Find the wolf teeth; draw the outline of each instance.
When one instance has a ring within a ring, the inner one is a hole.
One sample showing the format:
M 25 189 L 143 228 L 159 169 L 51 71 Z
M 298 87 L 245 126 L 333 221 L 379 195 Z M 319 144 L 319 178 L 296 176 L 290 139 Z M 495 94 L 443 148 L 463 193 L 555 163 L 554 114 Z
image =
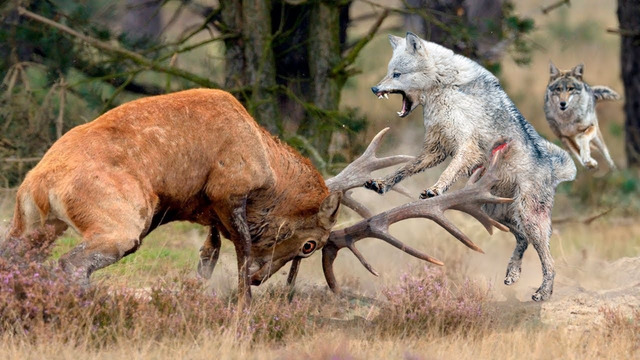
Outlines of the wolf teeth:
M 398 116 L 402 116 L 403 112 L 401 111 L 399 111 L 397 112 Z
M 383 97 L 383 96 L 381 93 L 379 96 L 378 94 L 378 99 L 382 99 Z
M 385 93 L 384 96 L 387 100 L 389 98 L 387 93 Z

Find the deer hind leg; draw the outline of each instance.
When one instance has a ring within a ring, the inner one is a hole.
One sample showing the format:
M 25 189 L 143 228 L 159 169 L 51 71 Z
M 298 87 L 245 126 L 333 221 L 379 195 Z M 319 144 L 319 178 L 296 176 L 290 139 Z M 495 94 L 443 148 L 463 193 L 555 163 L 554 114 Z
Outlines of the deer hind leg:
M 221 241 L 219 231 L 215 226 L 211 226 L 206 240 L 200 250 L 200 259 L 198 265 L 197 271 L 200 276 L 205 279 L 210 279 L 219 257 L 221 245 Z
M 84 238 L 83 242 L 61 257 L 59 261 L 61 268 L 70 275 L 75 277 L 82 283 L 88 284 L 90 276 L 93 272 L 116 262 L 125 256 L 136 251 L 140 244 L 140 239 L 132 234 L 127 235 L 113 234 L 100 234 L 102 235 Z
M 82 184 L 86 196 L 80 199 L 74 197 L 77 192 L 73 191 L 65 203 L 70 205 L 65 209 L 70 220 L 82 236 L 82 242 L 60 258 L 59 263 L 64 271 L 75 277 L 81 282 L 88 284 L 90 275 L 95 271 L 105 267 L 136 251 L 139 247 L 142 239 L 151 225 L 153 214 L 154 200 L 147 198 L 144 191 L 136 187 L 135 183 L 121 177 L 113 177 L 111 181 L 123 186 L 99 186 L 103 182 L 97 181 L 96 185 L 86 182 Z
M 140 216 L 141 211 L 135 211 L 135 207 L 127 208 L 120 207 L 115 211 L 110 211 L 106 215 L 104 209 L 99 213 L 93 213 L 91 224 L 82 232 L 83 241 L 78 245 L 60 258 L 59 262 L 63 270 L 76 278 L 81 282 L 88 284 L 90 276 L 93 272 L 116 262 L 125 256 L 135 252 L 140 246 L 142 237 L 150 223 L 150 219 Z

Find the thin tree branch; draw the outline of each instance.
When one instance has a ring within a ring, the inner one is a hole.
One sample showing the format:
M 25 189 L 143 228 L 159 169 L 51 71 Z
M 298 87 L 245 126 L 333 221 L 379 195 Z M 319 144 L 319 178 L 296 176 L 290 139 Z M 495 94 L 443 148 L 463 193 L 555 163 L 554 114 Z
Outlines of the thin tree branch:
M 566 4 L 568 6 L 570 6 L 570 0 L 560 0 L 555 3 L 542 8 L 542 13 L 546 15 L 550 12 Z
M 345 72 L 346 68 L 353 64 L 358 56 L 360 52 L 368 42 L 372 39 L 379 29 L 383 22 L 387 17 L 390 13 L 390 9 L 385 9 L 372 26 L 366 35 L 357 42 L 349 52 L 332 70 L 332 74 L 335 75 Z
M 120 55 L 127 58 L 140 65 L 143 65 L 153 70 L 166 73 L 183 78 L 201 86 L 212 88 L 221 88 L 218 84 L 208 79 L 175 67 L 161 65 L 142 56 L 137 53 L 121 48 L 115 47 L 107 43 L 78 32 L 64 25 L 34 13 L 20 6 L 17 9 L 19 14 L 59 30 L 77 38 L 97 48 Z
M 621 36 L 634 37 L 640 37 L 640 31 L 636 30 L 619 29 L 613 28 L 607 28 L 607 33 L 617 34 Z
M 586 225 L 589 225 L 596 220 L 610 213 L 615 207 L 610 207 L 601 212 L 583 219 L 579 219 L 575 217 L 567 217 L 552 219 L 552 224 L 560 224 L 574 222 L 578 223 L 582 223 Z

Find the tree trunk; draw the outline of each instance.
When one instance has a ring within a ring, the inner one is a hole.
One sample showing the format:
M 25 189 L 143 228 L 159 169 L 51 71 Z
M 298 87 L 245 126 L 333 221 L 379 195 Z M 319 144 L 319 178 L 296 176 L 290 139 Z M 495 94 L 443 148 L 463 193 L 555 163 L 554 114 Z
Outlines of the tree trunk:
M 162 26 L 162 20 L 160 15 L 160 11 L 162 6 L 162 1 L 158 0 L 127 0 L 122 19 L 122 30 L 130 39 L 137 40 L 156 39 L 161 34 Z
M 339 84 L 335 76 L 332 76 L 332 69 L 341 61 L 340 24 L 340 8 L 334 4 L 330 4 L 323 1 L 316 1 L 312 7 L 309 26 L 309 41 L 308 52 L 310 76 L 313 80 L 312 95 L 312 101 L 314 105 L 323 110 L 337 110 L 339 103 L 342 84 Z M 306 123 L 303 127 L 303 135 L 313 139 L 312 143 L 320 154 L 326 155 L 333 129 L 332 125 L 322 123 L 330 120 L 318 115 L 310 114 Z
M 233 0 L 221 0 L 222 12 L 221 10 L 222 21 L 226 28 L 220 29 L 225 33 L 234 35 L 236 36 L 225 39 L 225 89 L 236 89 L 244 87 L 247 83 L 245 75 L 245 64 L 242 33 L 242 5 L 241 1 Z
M 619 21 L 621 40 L 621 74 L 625 89 L 625 102 L 624 109 L 626 117 L 625 124 L 625 147 L 628 167 L 640 168 L 640 3 L 636 0 L 619 0 L 617 13 Z
M 276 75 L 274 55 L 272 45 L 272 34 L 270 10 L 272 1 L 262 0 L 243 0 L 242 5 L 242 15 L 243 21 L 242 32 L 244 44 L 244 58 L 246 62 L 246 72 L 248 83 L 251 87 L 251 94 L 246 105 L 257 121 L 264 126 L 274 135 L 279 135 L 282 127 L 281 120 L 279 113 L 276 92 Z

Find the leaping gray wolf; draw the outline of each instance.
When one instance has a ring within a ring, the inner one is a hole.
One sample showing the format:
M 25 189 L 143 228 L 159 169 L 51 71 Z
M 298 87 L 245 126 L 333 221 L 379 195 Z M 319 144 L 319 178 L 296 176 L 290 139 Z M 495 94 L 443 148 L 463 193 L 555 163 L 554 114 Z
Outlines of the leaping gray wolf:
M 584 65 L 580 64 L 568 71 L 561 71 L 554 64 L 550 62 L 550 77 L 545 96 L 544 110 L 548 122 L 553 132 L 573 154 L 582 166 L 591 169 L 597 169 L 599 163 L 591 157 L 590 149 L 591 143 L 602 153 L 611 170 L 615 171 L 616 167 L 610 155 L 599 128 L 595 107 L 598 101 L 619 99 L 619 95 L 609 87 L 603 86 L 589 86 L 583 79 Z
M 504 91 L 496 77 L 477 63 L 437 44 L 423 40 L 409 31 L 404 38 L 389 35 L 393 53 L 386 76 L 371 90 L 381 99 L 390 94 L 402 95 L 402 107 L 399 116 L 406 117 L 419 105 L 423 105 L 423 116 L 426 133 L 422 151 L 413 162 L 407 164 L 385 178 L 368 181 L 364 186 L 382 194 L 407 177 L 432 167 L 451 157 L 451 161 L 436 183 L 421 194 L 421 198 L 432 197 L 443 193 L 462 175 L 469 176 L 474 169 L 484 164 L 490 147 L 501 139 L 508 139 L 510 147 L 497 176 L 500 180 L 493 190 L 496 195 L 515 198 L 512 204 L 485 205 L 483 209 L 493 218 L 507 226 L 516 237 L 516 246 L 507 268 L 504 284 L 511 285 L 519 279 L 523 254 L 530 243 L 536 249 L 542 264 L 543 282 L 531 298 L 536 301 L 546 300 L 552 295 L 555 274 L 554 263 L 549 247 L 551 231 L 551 214 L 556 186 L 561 182 L 573 180 L 576 174 L 576 167 L 568 154 L 559 147 L 543 139 L 525 119 Z

